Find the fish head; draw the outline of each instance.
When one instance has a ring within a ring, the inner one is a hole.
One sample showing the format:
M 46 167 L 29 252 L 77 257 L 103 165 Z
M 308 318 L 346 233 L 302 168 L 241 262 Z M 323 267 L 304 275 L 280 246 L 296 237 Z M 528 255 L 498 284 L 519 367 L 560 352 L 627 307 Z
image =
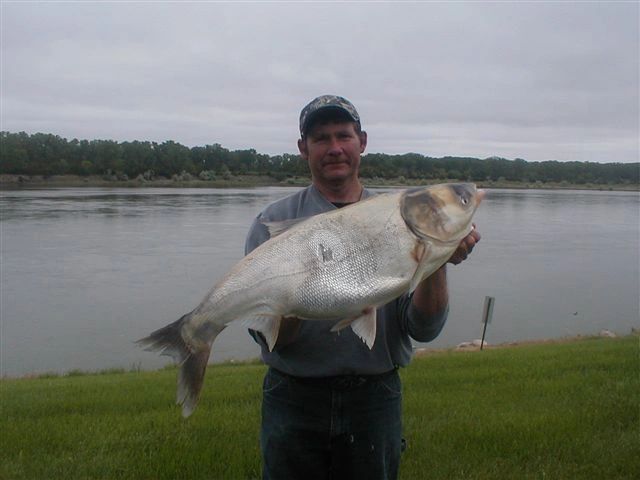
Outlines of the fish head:
M 428 187 L 421 187 L 407 190 L 402 194 L 400 206 L 402 216 L 409 229 L 418 237 L 447 243 L 458 242 L 473 230 L 471 220 L 485 193 L 482 189 L 477 189 L 475 184 L 469 183 L 459 184 L 441 184 Z

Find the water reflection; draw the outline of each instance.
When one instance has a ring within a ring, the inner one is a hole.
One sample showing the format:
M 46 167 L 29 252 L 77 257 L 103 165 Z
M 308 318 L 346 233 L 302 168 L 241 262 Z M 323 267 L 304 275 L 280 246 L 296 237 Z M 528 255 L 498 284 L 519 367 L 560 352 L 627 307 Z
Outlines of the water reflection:
M 0 209 L 3 221 L 48 218 L 61 218 L 79 216 L 144 216 L 154 213 L 171 216 L 187 210 L 200 209 L 209 209 L 213 207 L 262 205 L 266 199 L 279 198 L 292 191 L 291 189 L 272 187 L 257 189 L 177 189 L 172 188 L 158 189 L 95 189 L 73 188 L 42 190 L 16 190 L 3 192 L 0 196 Z

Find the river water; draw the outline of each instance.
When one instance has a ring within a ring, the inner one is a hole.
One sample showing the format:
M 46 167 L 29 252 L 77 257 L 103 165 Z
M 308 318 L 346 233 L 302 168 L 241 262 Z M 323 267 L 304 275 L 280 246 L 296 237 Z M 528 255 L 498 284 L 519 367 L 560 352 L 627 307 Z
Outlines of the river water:
M 113 368 L 159 368 L 171 360 L 139 349 L 133 341 L 176 319 L 196 306 L 214 282 L 242 257 L 245 233 L 256 214 L 267 204 L 296 190 L 273 187 L 248 189 L 156 189 L 70 188 L 2 191 L 0 197 L 1 284 L 0 295 L 0 375 L 5 376 Z M 578 191 L 490 190 L 475 218 L 483 240 L 465 263 L 449 267 L 451 310 L 445 329 L 428 347 L 444 348 L 482 336 L 481 314 L 485 295 L 496 297 L 492 323 L 487 328 L 487 342 L 496 343 L 599 333 L 602 328 L 624 335 L 639 327 L 639 223 L 640 201 L 638 193 Z M 211 362 L 258 357 L 259 350 L 241 325 L 232 325 L 217 338 Z

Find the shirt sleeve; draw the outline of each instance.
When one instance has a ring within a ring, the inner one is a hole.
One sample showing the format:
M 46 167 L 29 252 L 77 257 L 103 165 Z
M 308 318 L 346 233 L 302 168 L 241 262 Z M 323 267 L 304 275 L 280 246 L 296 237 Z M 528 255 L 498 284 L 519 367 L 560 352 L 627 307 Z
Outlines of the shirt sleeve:
M 402 296 L 397 300 L 398 304 L 397 308 L 402 327 L 414 340 L 421 342 L 428 342 L 434 340 L 441 332 L 447 319 L 449 311 L 449 304 L 440 312 L 434 315 L 427 315 L 419 311 L 413 304 L 411 294 L 407 294 Z
M 269 235 L 267 227 L 262 223 L 260 214 L 254 220 L 250 228 L 246 238 L 245 245 L 245 256 L 252 251 L 260 245 L 269 239 Z

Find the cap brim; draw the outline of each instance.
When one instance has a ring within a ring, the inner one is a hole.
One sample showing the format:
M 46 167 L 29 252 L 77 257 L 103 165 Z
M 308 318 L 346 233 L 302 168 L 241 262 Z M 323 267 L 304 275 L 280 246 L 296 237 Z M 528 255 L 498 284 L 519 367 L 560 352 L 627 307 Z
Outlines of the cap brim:
M 327 105 L 321 107 L 317 109 L 313 112 L 308 115 L 304 122 L 301 132 L 303 134 L 307 133 L 311 124 L 316 120 L 319 115 L 327 113 L 333 111 L 337 113 L 341 113 L 344 115 L 344 119 L 355 122 L 359 122 L 359 120 L 353 117 L 353 115 L 346 109 L 340 106 L 334 105 Z

